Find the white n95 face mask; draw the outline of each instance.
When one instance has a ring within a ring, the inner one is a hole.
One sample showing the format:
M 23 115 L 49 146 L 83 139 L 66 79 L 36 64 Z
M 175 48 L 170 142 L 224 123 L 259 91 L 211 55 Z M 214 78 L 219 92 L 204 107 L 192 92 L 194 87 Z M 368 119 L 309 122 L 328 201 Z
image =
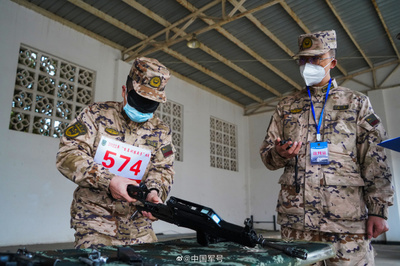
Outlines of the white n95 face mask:
M 304 64 L 306 65 L 301 65 L 300 68 L 300 72 L 307 86 L 311 86 L 320 83 L 324 77 L 328 74 L 329 70 L 326 74 L 325 72 L 325 68 L 331 64 L 328 64 L 324 67 L 317 65 L 309 63 Z

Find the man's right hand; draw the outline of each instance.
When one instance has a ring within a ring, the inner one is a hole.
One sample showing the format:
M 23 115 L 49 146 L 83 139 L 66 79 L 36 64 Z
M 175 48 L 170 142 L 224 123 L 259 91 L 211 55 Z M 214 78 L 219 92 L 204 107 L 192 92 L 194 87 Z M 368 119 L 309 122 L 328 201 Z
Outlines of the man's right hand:
M 109 187 L 111 194 L 114 199 L 123 200 L 127 201 L 128 202 L 136 202 L 137 200 L 133 198 L 130 197 L 127 192 L 127 186 L 129 185 L 133 185 L 138 186 L 138 184 L 134 181 L 130 179 L 115 175 L 112 179 L 110 183 Z
M 275 142 L 275 148 L 279 155 L 283 157 L 284 158 L 289 159 L 295 157 L 299 152 L 302 145 L 302 142 L 295 142 L 289 141 L 282 145 L 280 145 L 281 139 L 279 138 L 277 138 Z M 292 145 L 291 147 L 289 146 Z

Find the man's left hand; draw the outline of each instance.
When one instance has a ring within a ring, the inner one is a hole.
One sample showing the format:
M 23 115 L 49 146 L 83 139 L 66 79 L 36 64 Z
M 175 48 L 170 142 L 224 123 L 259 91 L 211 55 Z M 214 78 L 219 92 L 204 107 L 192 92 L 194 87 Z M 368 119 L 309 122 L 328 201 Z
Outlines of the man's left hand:
M 368 217 L 367 226 L 367 231 L 368 239 L 375 238 L 382 234 L 383 233 L 387 232 L 389 229 L 389 227 L 387 221 L 383 218 L 376 216 L 370 216 Z

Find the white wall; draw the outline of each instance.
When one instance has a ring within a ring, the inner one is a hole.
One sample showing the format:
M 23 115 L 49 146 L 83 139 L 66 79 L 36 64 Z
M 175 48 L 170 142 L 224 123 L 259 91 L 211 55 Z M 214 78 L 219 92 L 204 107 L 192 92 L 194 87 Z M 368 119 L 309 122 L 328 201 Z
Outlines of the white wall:
M 250 198 L 250 211 L 255 221 L 272 221 L 274 215 L 277 216 L 275 209 L 278 197 L 280 186 L 278 183 L 278 179 L 283 172 L 283 168 L 275 171 L 271 171 L 267 169 L 261 160 L 259 150 L 263 140 L 264 140 L 271 117 L 273 113 L 269 112 L 252 116 L 249 117 L 249 133 L 250 137 L 249 154 L 250 161 L 249 163 L 250 179 L 249 184 L 250 190 L 249 194 Z M 253 227 L 271 230 L 274 229 L 273 223 L 255 223 Z M 279 230 L 279 225 L 276 225 L 277 229 Z
M 2 1 L 0 13 L 0 59 L 0 156 L 0 200 L 1 204 L 0 211 L 2 218 L 0 222 L 0 245 L 63 242 L 73 240 L 73 230 L 69 229 L 69 209 L 75 184 L 62 177 L 55 167 L 55 156 L 57 152 L 59 140 L 53 138 L 18 132 L 8 129 L 20 43 L 25 44 L 93 70 L 97 72 L 95 100 L 111 99 L 113 95 L 115 59 L 120 55 L 119 51 L 113 49 L 62 25 L 9 1 Z

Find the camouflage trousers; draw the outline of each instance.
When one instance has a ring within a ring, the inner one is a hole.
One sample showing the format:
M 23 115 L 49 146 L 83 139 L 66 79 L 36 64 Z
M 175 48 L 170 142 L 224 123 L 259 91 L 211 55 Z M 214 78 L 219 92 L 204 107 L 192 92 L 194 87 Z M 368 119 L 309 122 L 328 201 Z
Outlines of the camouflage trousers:
M 132 245 L 136 244 L 157 242 L 158 240 L 153 230 L 141 235 L 134 239 L 121 240 L 109 235 L 102 234 L 98 232 L 88 229 L 84 229 L 78 228 L 75 233 L 75 240 L 74 245 L 76 249 L 88 249 L 88 248 L 92 249 L 101 247 L 106 246 Z
M 375 265 L 374 262 L 375 252 L 369 239 L 368 241 L 366 234 L 347 234 L 333 233 L 314 231 L 306 231 L 298 230 L 287 227 L 281 227 L 281 235 L 283 239 L 315 241 L 332 243 L 336 251 L 336 256 L 324 261 L 312 265 L 336 265 L 345 266 L 343 265 L 353 266 L 357 265 L 370 266 Z

